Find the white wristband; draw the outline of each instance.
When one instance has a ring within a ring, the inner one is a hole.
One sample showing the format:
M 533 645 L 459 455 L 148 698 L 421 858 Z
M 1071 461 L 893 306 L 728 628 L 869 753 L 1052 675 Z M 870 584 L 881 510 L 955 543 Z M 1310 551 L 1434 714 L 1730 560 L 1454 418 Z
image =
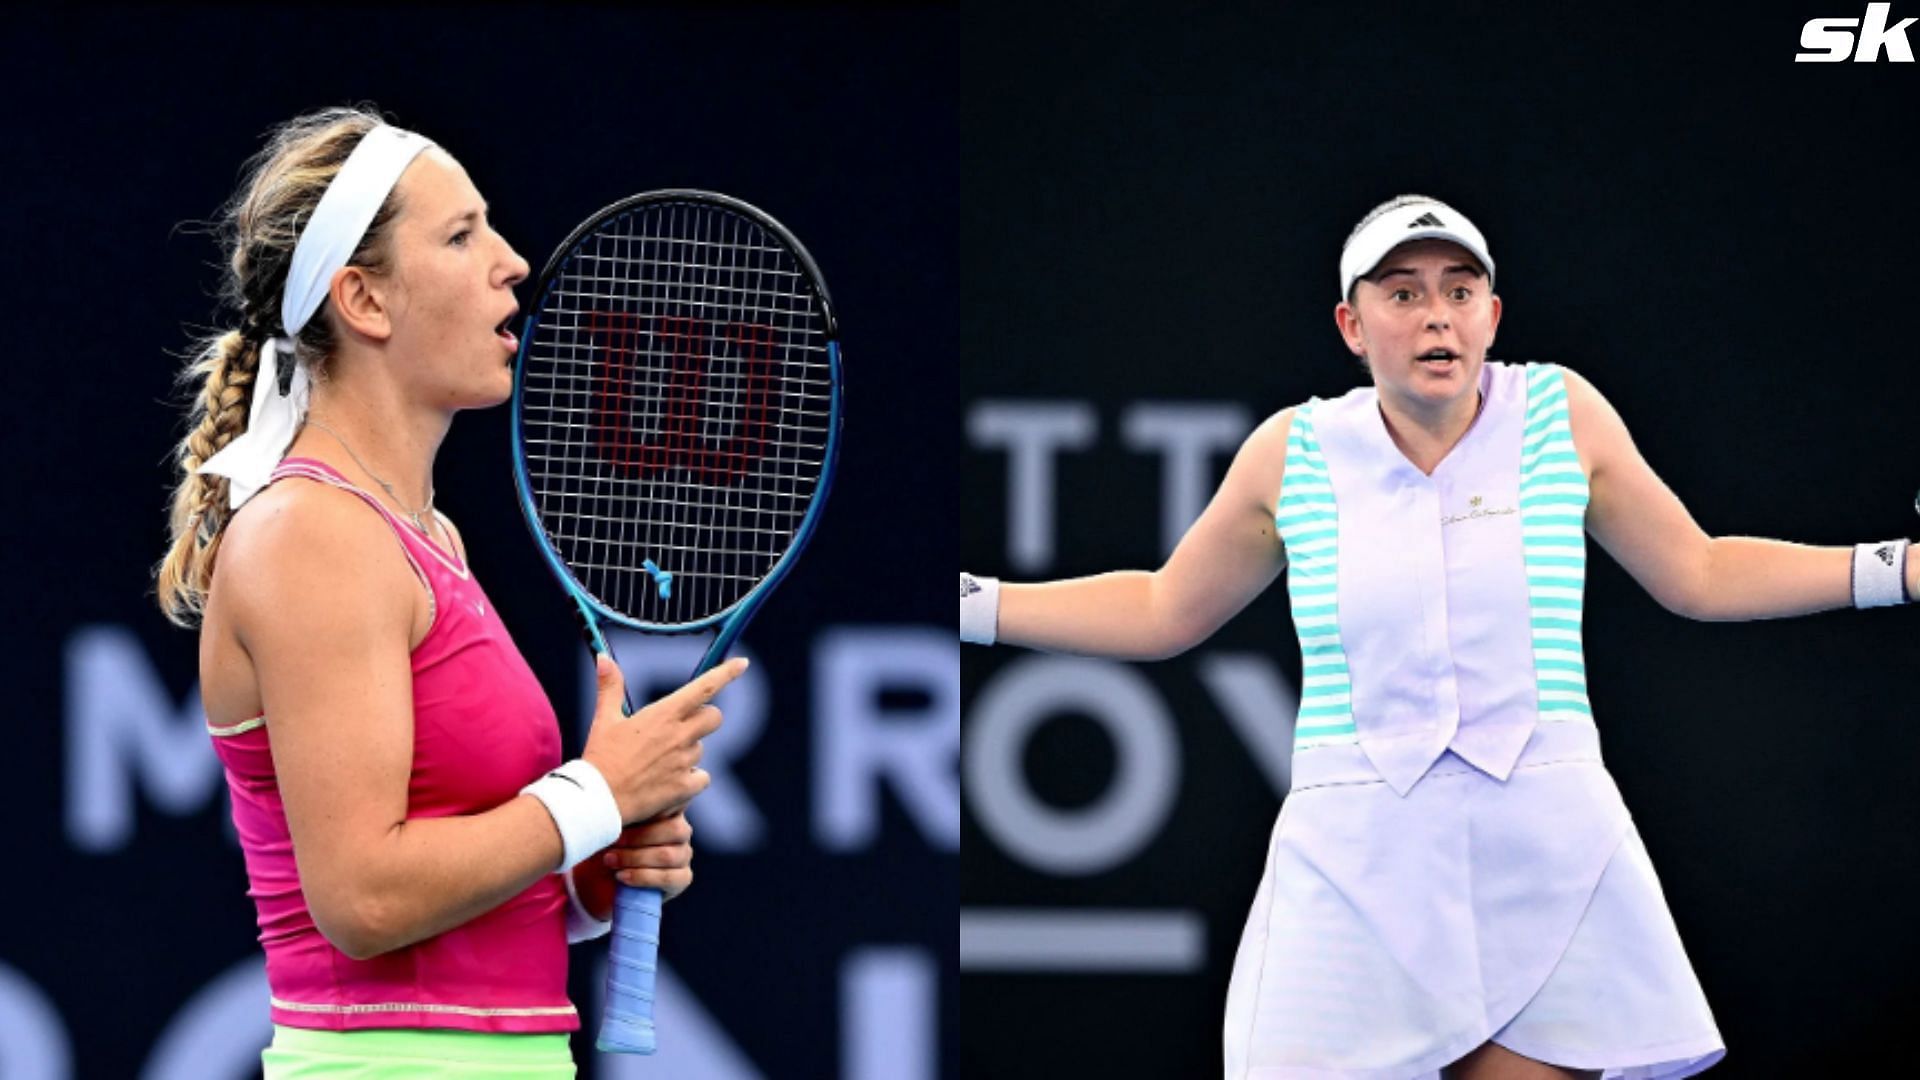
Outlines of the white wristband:
M 612 792 L 597 768 L 582 759 L 573 759 L 520 790 L 522 794 L 532 795 L 543 803 L 558 829 L 564 845 L 560 870 L 566 871 L 616 841 L 623 830 L 622 816 Z
M 569 944 L 595 939 L 608 933 L 612 926 L 612 919 L 599 920 L 586 910 L 578 895 L 572 869 L 568 867 L 558 872 L 564 879 L 569 902 L 566 925 L 567 940 Z
M 963 642 L 990 645 L 996 641 L 1000 585 L 997 579 L 989 577 L 978 577 L 962 572 L 960 576 L 960 595 L 959 620 L 960 638 Z
M 1906 578 L 1909 541 L 1904 538 L 1890 541 L 1857 545 L 1854 553 L 1851 582 L 1854 605 L 1858 608 L 1900 605 L 1911 602 L 1906 591 Z

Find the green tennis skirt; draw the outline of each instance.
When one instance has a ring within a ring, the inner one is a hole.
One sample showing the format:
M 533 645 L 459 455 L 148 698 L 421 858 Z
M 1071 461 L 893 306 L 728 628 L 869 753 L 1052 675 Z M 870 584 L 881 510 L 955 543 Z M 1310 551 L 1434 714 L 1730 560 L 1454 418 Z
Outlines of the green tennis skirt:
M 376 1029 L 337 1031 L 294 1028 L 275 1024 L 273 1041 L 262 1055 L 264 1080 L 458 1080 L 470 1077 L 525 1077 L 531 1080 L 573 1080 L 576 1074 L 566 1034 L 511 1034 L 423 1029 Z

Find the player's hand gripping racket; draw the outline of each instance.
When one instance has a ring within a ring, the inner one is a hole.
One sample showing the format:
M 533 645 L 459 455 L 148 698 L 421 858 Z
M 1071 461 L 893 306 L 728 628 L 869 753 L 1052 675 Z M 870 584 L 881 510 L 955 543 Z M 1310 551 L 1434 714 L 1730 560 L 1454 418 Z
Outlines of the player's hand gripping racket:
M 837 327 L 826 288 L 810 256 L 787 230 L 756 208 L 719 194 L 675 189 L 636 195 L 602 210 L 576 229 L 551 257 L 534 289 L 516 360 L 513 424 L 517 488 L 533 536 L 582 617 L 589 646 L 597 653 L 609 650 L 601 629 L 607 623 L 667 635 L 718 628 L 694 675 L 715 666 L 806 544 L 828 492 L 839 442 L 841 383 Z M 651 1053 L 655 1045 L 652 1017 L 661 892 L 621 885 L 616 901 L 605 1015 L 596 1043 L 601 1051 Z

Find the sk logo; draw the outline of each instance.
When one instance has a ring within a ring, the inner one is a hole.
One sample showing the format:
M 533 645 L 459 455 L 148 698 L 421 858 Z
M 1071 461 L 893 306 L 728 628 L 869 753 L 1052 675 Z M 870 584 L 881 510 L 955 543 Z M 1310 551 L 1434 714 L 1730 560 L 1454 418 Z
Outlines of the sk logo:
M 1907 28 L 1918 20 L 1912 16 L 1889 26 L 1891 4 L 1886 2 L 1868 3 L 1864 18 L 1821 18 L 1809 20 L 1803 27 L 1800 43 L 1805 50 L 1794 55 L 1795 62 L 1840 62 L 1873 63 L 1879 60 L 1883 52 L 1889 61 L 1897 63 L 1914 63 L 1912 47 L 1906 35 Z M 1855 27 L 1859 27 L 1856 47 Z

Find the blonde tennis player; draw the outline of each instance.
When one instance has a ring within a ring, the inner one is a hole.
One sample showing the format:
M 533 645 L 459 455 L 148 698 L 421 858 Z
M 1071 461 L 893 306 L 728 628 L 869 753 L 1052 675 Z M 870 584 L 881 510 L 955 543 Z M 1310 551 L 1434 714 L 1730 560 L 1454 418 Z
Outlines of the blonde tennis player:
M 269 1077 L 573 1077 L 566 1033 L 580 1024 L 566 993 L 568 943 L 605 933 L 617 878 L 675 895 L 690 884 L 690 830 L 681 810 L 706 785 L 698 742 L 722 721 L 710 698 L 746 666 L 735 660 L 625 719 L 619 670 L 601 659 L 596 716 L 582 757 L 562 764 L 556 714 L 471 570 L 459 531 L 433 505 L 435 455 L 456 413 L 503 403 L 511 394 L 513 289 L 529 267 L 488 222 L 488 207 L 457 160 L 428 139 L 361 110 L 328 109 L 277 128 L 227 209 L 228 296 L 240 325 L 207 341 L 186 376 L 197 391 L 172 508 L 172 545 L 158 571 L 158 602 L 176 623 L 200 626 L 200 676 L 209 732 L 225 768 L 266 957 L 274 1036 L 262 1059 Z

